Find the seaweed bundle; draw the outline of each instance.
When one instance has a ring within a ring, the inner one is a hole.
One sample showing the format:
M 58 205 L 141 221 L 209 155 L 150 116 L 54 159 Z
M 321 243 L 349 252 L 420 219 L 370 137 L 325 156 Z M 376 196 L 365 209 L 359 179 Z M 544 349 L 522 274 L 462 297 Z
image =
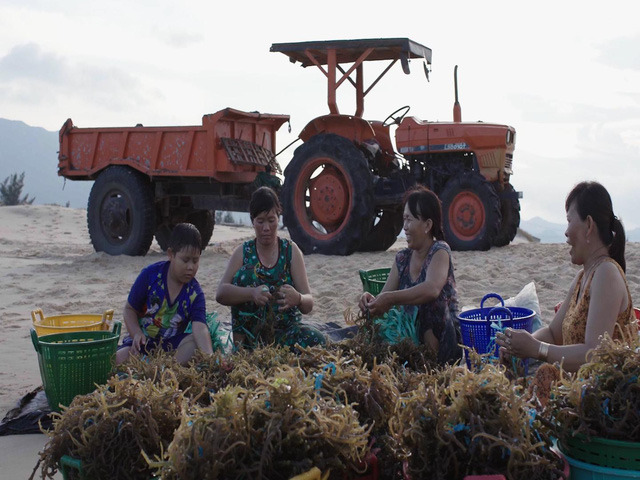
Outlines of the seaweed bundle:
M 634 338 L 624 342 L 613 340 L 606 334 L 598 347 L 592 351 L 590 361 L 582 366 L 575 375 L 564 375 L 551 390 L 552 394 L 548 407 L 544 413 L 556 430 L 556 434 L 561 440 L 569 435 L 582 434 L 588 437 L 595 436 L 613 440 L 640 442 L 640 340 L 636 334 Z
M 42 478 L 53 478 L 62 456 L 67 455 L 82 462 L 84 478 L 99 479 L 139 479 L 148 480 L 153 474 L 142 453 L 160 456 L 172 440 L 176 429 L 180 423 L 183 398 L 173 374 L 167 370 L 154 380 L 137 380 L 130 377 L 124 378 L 112 377 L 109 382 L 88 395 L 76 396 L 69 406 L 60 413 L 54 413 L 53 430 L 48 434 L 50 439 L 41 453 L 40 458 L 30 478 L 33 479 L 40 464 Z M 77 471 L 71 471 L 70 478 L 76 478 Z
M 168 449 L 165 461 L 156 464 L 163 479 L 195 478 L 204 479 L 230 478 L 245 479 L 287 479 L 316 467 L 323 471 L 330 471 L 338 479 L 349 465 L 359 465 L 367 453 L 369 430 L 361 425 L 353 407 L 317 395 L 313 379 L 297 368 L 282 366 L 272 377 L 264 377 L 257 371 L 250 380 L 255 386 L 251 391 L 237 386 L 231 386 L 213 395 L 211 405 L 206 407 L 196 406 L 185 415 Z
M 472 372 L 461 366 L 445 368 L 431 375 L 423 375 L 423 381 L 416 390 L 404 394 L 399 400 L 396 410 L 389 423 L 389 430 L 395 441 L 396 458 L 406 461 L 410 478 L 461 479 L 467 475 L 501 474 L 512 480 L 525 478 L 550 479 L 561 478 L 562 460 L 546 447 L 552 443 L 541 435 L 539 421 L 535 417 L 535 410 L 520 395 L 517 388 L 505 377 L 503 368 L 486 364 L 479 372 Z
M 340 342 L 343 347 L 350 350 L 354 354 L 360 356 L 367 365 L 372 366 L 376 363 L 389 363 L 403 368 L 407 366 L 416 371 L 428 371 L 437 367 L 436 353 L 423 343 L 416 343 L 414 335 L 402 336 L 400 332 L 411 332 L 410 327 L 396 328 L 394 334 L 389 333 L 385 326 L 386 320 L 391 322 L 401 317 L 405 322 L 407 318 L 396 315 L 381 319 L 375 319 L 360 312 L 356 313 L 347 308 L 344 315 L 345 323 L 358 326 L 357 334 L 352 338 Z M 395 343 L 390 343 L 391 337 Z

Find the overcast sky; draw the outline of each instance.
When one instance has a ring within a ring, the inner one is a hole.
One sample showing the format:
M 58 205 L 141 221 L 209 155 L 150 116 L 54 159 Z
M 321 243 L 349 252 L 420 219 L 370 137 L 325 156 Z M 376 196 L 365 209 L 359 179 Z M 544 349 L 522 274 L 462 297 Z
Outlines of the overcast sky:
M 463 120 L 503 123 L 514 126 L 517 132 L 512 183 L 524 196 L 521 202 L 523 220 L 538 216 L 557 223 L 565 222 L 564 199 L 574 184 L 585 179 L 601 181 L 612 194 L 615 211 L 628 229 L 640 227 L 640 216 L 635 209 L 640 203 L 640 28 L 635 1 L 415 1 L 243 1 L 239 2 L 140 0 L 135 1 L 49 0 L 0 0 L 0 116 L 56 132 L 70 116 L 76 126 L 199 125 L 203 114 L 226 108 L 291 115 L 291 134 L 284 125 L 277 137 L 279 150 L 291 142 L 310 119 L 327 113 L 325 77 L 315 68 L 303 69 L 281 54 L 268 52 L 272 43 L 338 39 L 407 37 L 433 49 L 431 81 L 427 83 L 420 63 L 414 61 L 408 77 L 395 67 L 366 97 L 364 118 L 381 120 L 402 105 L 411 105 L 411 114 L 423 120 L 452 120 L 453 67 L 459 64 L 458 81 Z M 350 86 L 345 86 L 339 98 L 342 113 L 354 113 Z M 292 147 L 279 157 L 284 167 L 293 154 Z M 365 74 L 369 80 L 377 73 L 366 64 Z

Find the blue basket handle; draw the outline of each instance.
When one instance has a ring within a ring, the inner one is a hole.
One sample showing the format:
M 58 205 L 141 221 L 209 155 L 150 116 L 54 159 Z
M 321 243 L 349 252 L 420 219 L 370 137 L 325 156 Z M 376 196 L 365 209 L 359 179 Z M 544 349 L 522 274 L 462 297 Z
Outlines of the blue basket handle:
M 31 328 L 30 331 L 32 342 L 36 351 L 36 352 L 40 353 L 40 346 L 37 334 L 34 328 Z
M 490 319 L 491 315 L 499 313 L 506 313 L 509 317 L 510 321 L 513 321 L 513 314 L 510 309 L 509 309 L 505 307 L 492 307 L 488 312 L 485 318 L 489 321 L 490 321 Z
M 505 305 L 504 301 L 500 295 L 496 293 L 487 293 L 482 299 L 480 305 L 480 309 L 484 308 L 484 303 L 487 299 L 491 298 L 495 298 L 497 299 L 501 302 L 501 306 L 504 307 Z

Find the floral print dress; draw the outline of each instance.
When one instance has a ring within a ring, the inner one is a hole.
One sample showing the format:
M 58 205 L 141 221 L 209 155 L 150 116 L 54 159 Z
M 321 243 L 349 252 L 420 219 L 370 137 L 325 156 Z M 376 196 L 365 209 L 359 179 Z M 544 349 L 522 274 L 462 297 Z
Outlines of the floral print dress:
M 411 277 L 409 268 L 413 250 L 406 248 L 396 254 L 396 264 L 399 274 L 399 290 L 410 288 L 425 281 L 428 268 L 435 253 L 440 250 L 445 250 L 449 255 L 449 268 L 447 280 L 438 297 L 433 301 L 420 305 L 404 305 L 400 307 L 407 313 L 413 315 L 418 310 L 416 318 L 417 323 L 416 328 L 421 343 L 427 330 L 432 330 L 439 343 L 438 362 L 442 364 L 455 361 L 461 358 L 461 337 L 460 328 L 457 316 L 458 312 L 458 306 L 457 293 L 450 247 L 445 241 L 437 241 L 431 246 L 418 277 L 414 282 Z
M 325 339 L 322 333 L 311 327 L 301 324 L 302 312 L 296 307 L 281 312 L 274 296 L 272 303 L 261 307 L 251 302 L 231 307 L 233 331 L 245 335 L 245 347 L 252 348 L 260 344 L 268 344 L 275 343 L 293 348 L 296 343 L 303 347 L 311 346 L 325 343 Z M 244 242 L 243 247 L 243 264 L 233 277 L 231 284 L 244 287 L 255 287 L 261 285 L 268 285 L 271 294 L 276 293 L 281 286 L 285 284 L 293 285 L 291 273 L 292 246 L 290 240 L 278 238 L 279 252 L 276 264 L 270 268 L 263 265 L 259 259 L 255 239 Z

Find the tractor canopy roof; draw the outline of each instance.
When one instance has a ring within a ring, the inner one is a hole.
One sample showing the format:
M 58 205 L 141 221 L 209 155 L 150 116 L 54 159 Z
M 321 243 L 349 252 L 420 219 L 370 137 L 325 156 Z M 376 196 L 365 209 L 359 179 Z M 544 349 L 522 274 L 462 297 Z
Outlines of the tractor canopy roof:
M 423 58 L 427 64 L 431 64 L 432 53 L 431 49 L 407 38 L 381 38 L 377 39 L 364 39 L 317 41 L 290 43 L 276 43 L 271 46 L 270 52 L 280 52 L 288 56 L 293 63 L 300 62 L 303 67 L 315 65 L 329 65 L 329 52 L 335 52 L 336 58 L 336 63 L 359 63 L 366 60 L 401 60 L 404 72 L 408 74 L 408 59 Z
M 330 114 L 339 114 L 336 96 L 336 90 L 346 81 L 354 86 L 356 91 L 356 111 L 354 116 L 361 118 L 364 110 L 364 98 L 393 65 L 399 60 L 405 74 L 410 74 L 409 63 L 410 59 L 423 59 L 426 74 L 431 63 L 432 53 L 430 49 L 407 38 L 381 39 L 337 40 L 272 44 L 270 52 L 280 52 L 288 56 L 292 63 L 300 62 L 303 67 L 316 66 L 328 79 L 328 102 Z M 363 63 L 373 60 L 386 60 L 390 63 L 366 89 L 364 86 Z M 352 65 L 345 69 L 340 65 L 347 63 Z M 350 76 L 354 71 L 356 76 L 355 80 Z

